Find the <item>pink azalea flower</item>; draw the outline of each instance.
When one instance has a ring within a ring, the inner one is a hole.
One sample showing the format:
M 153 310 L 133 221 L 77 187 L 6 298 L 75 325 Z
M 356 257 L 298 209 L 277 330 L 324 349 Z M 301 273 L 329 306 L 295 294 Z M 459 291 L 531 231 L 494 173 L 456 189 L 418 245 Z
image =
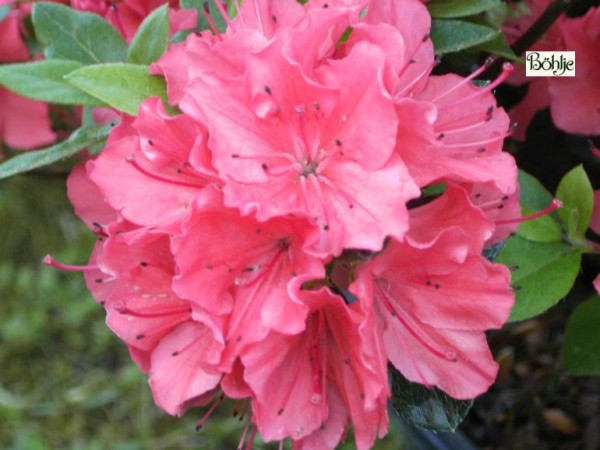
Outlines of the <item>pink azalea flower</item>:
M 551 105 L 552 118 L 556 126 L 570 133 L 576 133 L 590 135 L 600 135 L 600 57 L 600 6 L 589 10 L 585 16 L 578 18 L 566 19 L 558 25 L 564 44 L 564 49 L 575 51 L 576 57 L 576 77 L 553 78 L 549 79 L 549 91 L 552 98 Z
M 55 140 L 55 134 L 51 129 L 51 125 L 48 115 L 48 104 L 26 98 L 0 87 L 0 140 L 12 147 L 20 149 L 30 149 L 50 143 Z M 12 10 L 0 23 L 0 63 L 11 63 L 29 60 L 29 52 L 20 34 L 22 16 L 18 10 Z
M 323 231 L 315 245 L 315 252 L 339 254 L 343 247 L 378 249 L 388 234 L 401 238 L 406 229 L 406 201 L 418 195 L 418 191 L 400 160 L 392 157 L 397 120 L 392 105 L 381 90 L 376 75 L 379 59 L 375 49 L 366 46 L 358 47 L 347 57 L 320 67 L 321 83 L 310 80 L 281 54 L 281 50 L 273 44 L 260 52 L 247 62 L 247 76 L 233 80 L 207 75 L 193 80 L 179 106 L 187 113 L 208 126 L 210 139 L 209 145 L 213 151 L 213 162 L 225 184 L 223 191 L 226 205 L 240 208 L 244 215 L 255 214 L 259 221 L 286 214 L 295 214 L 309 219 Z M 378 202 L 374 203 L 364 196 L 373 191 L 380 192 Z M 364 72 L 351 78 L 344 75 L 358 67 L 364 67 Z M 222 93 L 227 93 L 229 102 L 222 102 Z
M 481 254 L 484 243 L 493 231 L 493 224 L 485 219 L 479 210 L 471 206 L 462 188 L 449 186 L 447 192 L 439 199 L 415 210 L 411 217 L 416 226 L 408 233 L 406 243 L 391 242 L 383 252 L 361 269 L 351 291 L 363 302 L 366 309 L 375 308 L 383 345 L 392 364 L 409 380 L 429 386 L 436 386 L 451 396 L 460 399 L 472 398 L 486 391 L 495 378 L 497 367 L 488 348 L 484 333 L 487 329 L 500 327 L 506 320 L 513 302 L 513 295 L 509 288 L 510 273 L 506 267 L 488 262 Z M 440 227 L 439 222 L 448 222 L 448 227 Z
M 511 118 L 519 124 L 513 137 L 524 141 L 527 126 L 538 111 L 550 106 L 553 120 L 557 127 L 567 132 L 591 135 L 600 134 L 600 68 L 597 55 L 600 50 L 600 38 L 597 30 L 600 25 L 600 8 L 591 8 L 585 16 L 578 18 L 560 17 L 549 29 L 542 38 L 533 45 L 529 50 L 540 51 L 576 51 L 576 76 L 526 79 L 524 67 L 518 66 L 515 74 L 509 78 L 508 82 L 519 85 L 529 82 L 529 87 L 526 95 L 521 102 L 510 110 Z M 502 27 L 509 42 L 513 42 L 526 31 L 550 4 L 550 0 L 531 0 L 526 2 L 530 13 L 508 22 Z
M 192 200 L 202 193 L 203 188 L 215 180 L 212 169 L 208 165 L 206 153 L 206 133 L 202 127 L 183 115 L 171 117 L 166 114 L 159 99 L 150 99 L 141 106 L 139 116 L 133 120 L 127 117 L 123 117 L 120 124 L 113 130 L 104 150 L 98 159 L 88 163 L 88 172 L 92 181 L 96 184 L 111 207 L 120 212 L 126 220 L 146 226 L 164 226 L 182 219 L 188 213 Z M 146 198 L 152 198 L 153 202 L 147 203 Z
M 248 348 L 243 353 L 241 359 L 246 368 L 245 377 L 254 394 L 253 402 L 257 425 L 262 437 L 267 440 L 279 440 L 289 436 L 295 441 L 307 440 L 298 448 L 334 448 L 344 434 L 349 421 L 353 422 L 357 449 L 370 449 L 377 436 L 387 433 L 388 420 L 385 404 L 389 395 L 385 362 L 375 347 L 360 335 L 364 332 L 360 325 L 362 321 L 360 314 L 345 305 L 340 297 L 323 290 L 306 293 L 306 300 L 313 311 L 308 318 L 305 333 L 289 336 L 273 333 L 262 342 Z

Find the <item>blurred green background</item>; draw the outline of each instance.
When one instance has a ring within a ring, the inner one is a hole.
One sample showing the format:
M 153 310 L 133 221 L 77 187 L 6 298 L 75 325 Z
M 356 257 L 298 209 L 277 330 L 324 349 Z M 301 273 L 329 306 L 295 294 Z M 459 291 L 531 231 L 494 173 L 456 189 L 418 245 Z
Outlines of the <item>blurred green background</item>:
M 202 409 L 190 410 L 183 419 L 170 417 L 154 406 L 146 377 L 129 358 L 126 348 L 104 324 L 104 311 L 91 298 L 80 274 L 63 272 L 41 265 L 42 258 L 49 253 L 60 261 L 75 264 L 86 264 L 95 237 L 74 215 L 66 197 L 65 176 L 36 174 L 0 181 L 0 450 L 29 450 L 66 449 L 81 450 L 236 449 L 244 424 L 231 415 L 232 405 L 222 404 L 201 432 L 195 432 L 195 425 L 204 413 Z M 397 422 L 391 414 L 391 431 L 386 439 L 377 443 L 375 450 L 397 450 L 402 448 Z M 277 445 L 264 445 L 257 439 L 253 448 L 277 448 Z M 354 445 L 350 435 L 342 449 L 353 449 Z

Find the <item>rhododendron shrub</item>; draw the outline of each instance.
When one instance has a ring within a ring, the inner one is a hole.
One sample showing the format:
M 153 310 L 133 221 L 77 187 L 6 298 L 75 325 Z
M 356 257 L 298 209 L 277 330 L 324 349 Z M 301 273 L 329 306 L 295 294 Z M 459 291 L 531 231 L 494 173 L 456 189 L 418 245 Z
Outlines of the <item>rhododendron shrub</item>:
M 464 415 L 456 414 L 441 428 L 409 415 L 421 406 L 410 396 L 418 388 L 466 412 L 472 399 L 489 390 L 499 370 L 486 341 L 486 331 L 499 328 L 509 319 L 527 319 L 556 303 L 572 286 L 583 252 L 588 250 L 587 228 L 596 226 L 590 181 L 580 167 L 568 173 L 553 196 L 523 172 L 519 175 L 514 157 L 502 148 L 515 127 L 492 93 L 504 81 L 517 78 L 510 63 L 500 64 L 497 77 L 483 83 L 491 63 L 480 64 L 465 76 L 437 69 L 439 48 L 470 48 L 465 43 L 444 42 L 440 27 L 448 13 L 435 1 L 430 8 L 443 18 L 434 22 L 421 0 L 250 0 L 185 9 L 195 2 L 71 1 L 70 6 L 38 2 L 31 16 L 46 59 L 0 68 L 0 83 L 39 100 L 83 107 L 83 127 L 57 146 L 0 165 L 0 177 L 32 169 L 88 149 L 67 178 L 68 195 L 77 214 L 98 238 L 87 266 L 71 266 L 46 257 L 48 266 L 81 271 L 95 300 L 105 309 L 107 326 L 126 344 L 131 357 L 147 375 L 155 403 L 169 414 L 180 416 L 193 407 L 206 407 L 199 429 L 227 397 L 246 420 L 239 447 L 251 448 L 257 433 L 266 441 L 291 442 L 296 449 L 334 449 L 351 432 L 357 449 L 369 449 L 389 431 L 388 402 L 406 401 L 411 407 L 395 408 L 413 423 L 435 429 L 454 429 Z M 568 34 L 578 43 L 591 34 L 594 8 Z M 547 260 L 568 267 L 559 274 L 544 270 Z M 518 223 L 543 216 L 564 204 L 562 211 L 534 222 Z M 580 50 L 590 61 L 589 77 L 595 76 L 592 53 Z M 406 392 L 397 393 L 398 378 L 406 382 Z M 19 40 L 4 52 L 21 52 Z

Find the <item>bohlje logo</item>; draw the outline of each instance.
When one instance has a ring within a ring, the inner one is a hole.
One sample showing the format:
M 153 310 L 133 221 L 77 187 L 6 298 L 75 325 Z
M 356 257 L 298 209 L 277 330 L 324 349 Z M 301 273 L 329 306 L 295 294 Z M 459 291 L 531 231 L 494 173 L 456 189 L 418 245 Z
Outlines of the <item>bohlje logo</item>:
M 528 51 L 526 54 L 526 76 L 531 77 L 575 77 L 575 51 Z

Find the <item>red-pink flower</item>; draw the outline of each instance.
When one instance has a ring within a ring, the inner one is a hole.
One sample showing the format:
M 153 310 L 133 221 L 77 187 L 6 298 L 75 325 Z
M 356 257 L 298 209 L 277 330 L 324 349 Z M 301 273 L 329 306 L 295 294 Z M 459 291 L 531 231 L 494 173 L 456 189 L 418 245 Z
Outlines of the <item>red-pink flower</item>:
M 591 135 L 600 134 L 600 68 L 597 55 L 600 50 L 600 36 L 598 32 L 600 25 L 600 8 L 591 7 L 584 17 L 574 18 L 561 16 L 529 50 L 536 51 L 574 51 L 576 56 L 576 77 L 558 77 L 525 79 L 525 68 L 519 65 L 515 74 L 509 78 L 508 82 L 519 85 L 529 82 L 528 90 L 522 101 L 510 110 L 511 118 L 517 122 L 517 128 L 513 136 L 517 139 L 524 140 L 527 126 L 538 111 L 550 107 L 554 124 L 565 132 Z M 507 22 L 502 28 L 511 43 L 526 31 L 550 4 L 550 0 L 530 0 L 526 2 L 529 13 Z
M 48 104 L 26 98 L 0 87 L 0 140 L 12 147 L 22 149 L 30 149 L 51 143 L 55 138 L 48 115 Z M 20 11 L 15 9 L 10 11 L 6 17 L 0 22 L 0 63 L 11 63 L 29 60 L 29 52 L 20 34 L 22 18 Z
M 564 19 L 558 26 L 564 43 L 564 49 L 574 51 L 576 56 L 576 77 L 550 78 L 549 83 L 549 92 L 552 98 L 551 105 L 552 118 L 556 126 L 568 132 L 590 135 L 600 135 L 600 57 L 600 6 L 589 10 L 584 17 Z
M 436 386 L 455 398 L 471 398 L 486 391 L 495 378 L 497 367 L 488 348 L 484 333 L 487 329 L 500 327 L 506 320 L 513 302 L 513 295 L 509 288 L 510 273 L 506 267 L 490 263 L 481 254 L 484 244 L 495 228 L 467 199 L 466 193 L 459 187 L 448 186 L 446 193 L 440 198 L 411 212 L 412 226 L 405 243 L 391 242 L 382 253 L 360 270 L 357 280 L 351 288 L 366 309 L 375 308 L 383 345 L 392 364 L 409 380 L 429 386 Z

